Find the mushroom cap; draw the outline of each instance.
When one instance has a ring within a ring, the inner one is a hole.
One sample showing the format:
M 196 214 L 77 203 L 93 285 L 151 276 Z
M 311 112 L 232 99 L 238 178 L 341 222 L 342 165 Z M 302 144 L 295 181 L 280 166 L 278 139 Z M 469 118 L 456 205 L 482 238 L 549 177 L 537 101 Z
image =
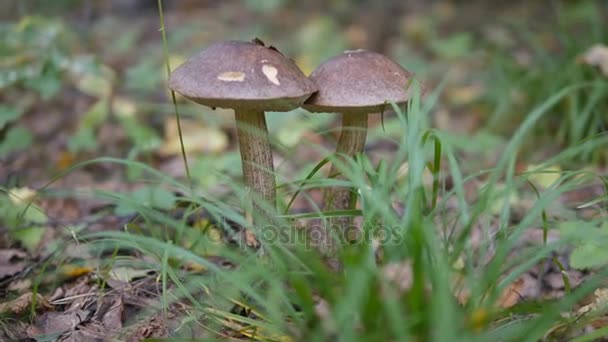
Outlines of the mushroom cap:
M 302 72 L 295 63 L 272 47 L 267 47 L 259 43 L 238 41 L 226 41 L 213 44 L 190 58 L 171 73 L 169 80 L 169 88 L 174 91 L 200 104 L 212 107 L 268 111 L 288 111 L 301 106 L 308 97 L 318 89 Z
M 320 65 L 309 77 L 317 86 L 320 90 L 306 101 L 304 108 L 313 112 L 339 112 L 343 113 L 362 112 L 372 113 L 382 111 L 388 101 L 400 104 L 408 101 L 412 95 L 409 87 L 413 74 L 406 70 L 394 61 L 383 55 L 375 52 L 363 50 L 348 51 L 331 58 Z

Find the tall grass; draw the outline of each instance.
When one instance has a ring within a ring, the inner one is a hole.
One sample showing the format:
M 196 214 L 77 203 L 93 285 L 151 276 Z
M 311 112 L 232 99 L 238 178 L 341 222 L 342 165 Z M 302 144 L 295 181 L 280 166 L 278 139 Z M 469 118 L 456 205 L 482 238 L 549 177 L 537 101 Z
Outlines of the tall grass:
M 338 258 L 343 266 L 341 272 L 329 267 L 309 244 L 293 220 L 299 216 L 279 214 L 272 236 L 255 230 L 267 254 L 261 255 L 247 246 L 222 242 L 212 252 L 193 248 L 190 243 L 195 238 L 217 246 L 218 241 L 193 227 L 186 218 L 135 203 L 140 218 L 120 231 L 108 231 L 80 235 L 78 240 L 93 244 L 100 252 L 120 250 L 115 262 L 124 262 L 124 254 L 140 253 L 157 262 L 144 264 L 158 273 L 164 294 L 156 309 L 168 308 L 176 301 L 188 303 L 188 323 L 203 326 L 210 336 L 233 334 L 264 340 L 284 340 L 289 337 L 299 340 L 451 340 L 539 340 L 553 326 L 568 321 L 560 315 L 597 286 L 598 282 L 590 281 L 559 300 L 511 309 L 500 308 L 500 293 L 522 274 L 563 246 L 562 242 L 521 249 L 517 241 L 526 230 L 543 227 L 543 215 L 563 192 L 580 186 L 582 179 L 566 172 L 550 189 L 539 191 L 538 200 L 521 219 L 514 222 L 510 208 L 509 196 L 527 187 L 528 174 L 516 174 L 514 168 L 519 148 L 536 123 L 566 96 L 592 84 L 579 84 L 562 89 L 532 111 L 511 139 L 495 168 L 469 176 L 461 175 L 458 153 L 443 133 L 428 128 L 427 117 L 432 104 L 423 105 L 417 95 L 405 109 L 394 107 L 404 134 L 394 142 L 397 147 L 394 157 L 375 166 L 363 155 L 339 166 L 348 179 L 340 182 L 328 179 L 298 183 L 310 188 L 348 184 L 359 189 L 361 208 L 349 215 L 360 215 L 363 223 L 363 237 L 355 244 L 344 246 Z M 158 183 L 181 194 L 177 201 L 191 213 L 205 212 L 225 237 L 235 233 L 229 221 L 248 228 L 248 220 L 237 207 L 239 196 L 244 195 L 244 187 L 233 185 L 233 201 L 219 201 L 204 189 L 196 189 L 193 197 L 189 185 L 170 178 L 141 163 L 106 158 L 96 162 L 110 162 L 143 169 L 149 183 Z M 438 150 L 447 164 L 437 176 L 441 181 L 438 190 L 424 180 L 424 169 L 436 163 Z M 554 162 L 593 147 L 606 146 L 608 139 L 598 136 L 589 144 L 574 146 L 555 156 L 549 162 Z M 485 181 L 475 202 L 465 197 L 465 184 L 476 179 Z M 482 229 L 489 237 L 476 246 L 470 242 L 473 229 Z M 127 198 L 118 193 L 96 193 L 95 196 L 118 202 Z M 400 284 L 386 274 L 390 268 L 399 269 L 404 276 Z M 199 264 L 206 270 L 202 273 L 186 271 L 185 265 Z M 218 255 L 234 267 L 226 268 L 213 261 Z M 488 216 L 497 217 L 497 225 L 484 225 Z M 403 180 L 399 171 L 406 162 L 409 167 Z M 447 189 L 443 180 L 450 176 L 453 186 Z M 457 292 L 464 289 L 470 295 L 458 298 Z M 427 138 L 431 133 L 437 140 L 437 145 Z M 553 222 L 548 220 L 546 229 L 553 229 Z

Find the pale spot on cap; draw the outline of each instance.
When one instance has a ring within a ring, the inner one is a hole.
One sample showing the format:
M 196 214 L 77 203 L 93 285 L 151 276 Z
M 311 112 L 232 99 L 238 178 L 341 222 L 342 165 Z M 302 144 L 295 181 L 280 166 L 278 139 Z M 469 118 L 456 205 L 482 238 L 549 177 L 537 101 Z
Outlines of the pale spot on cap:
M 243 82 L 245 79 L 245 73 L 241 72 L 233 71 L 227 71 L 229 72 L 224 72 L 218 75 L 217 78 L 219 80 L 229 82 Z
M 269 81 L 276 85 L 280 85 L 280 83 L 277 77 L 278 73 L 278 70 L 274 67 L 270 65 L 263 65 L 262 67 L 262 71 Z

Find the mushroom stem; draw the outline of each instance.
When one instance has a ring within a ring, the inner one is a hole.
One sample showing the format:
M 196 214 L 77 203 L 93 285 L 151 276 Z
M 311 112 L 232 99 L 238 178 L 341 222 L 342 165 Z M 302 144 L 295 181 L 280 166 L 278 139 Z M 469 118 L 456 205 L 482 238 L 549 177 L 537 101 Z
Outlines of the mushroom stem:
M 242 163 L 242 169 L 246 186 L 257 194 L 260 198 L 253 198 L 253 208 L 264 215 L 268 223 L 272 222 L 272 213 L 270 213 L 261 206 L 259 200 L 263 200 L 270 204 L 272 207 L 276 207 L 276 188 L 272 154 L 267 129 L 264 111 L 249 111 L 241 109 L 235 111 L 237 134 Z
M 363 152 L 366 138 L 368 113 L 349 113 L 347 114 L 342 114 L 342 129 L 336 149 L 336 157 L 340 162 L 345 162 L 347 158 L 351 158 L 358 153 Z M 347 187 L 340 187 L 336 186 L 325 191 L 323 198 L 324 210 L 345 210 L 354 209 L 354 189 Z M 349 216 L 333 217 L 329 220 L 330 228 L 344 241 L 352 240 L 348 236 L 352 226 L 353 219 Z M 344 179 L 335 163 L 332 163 L 329 175 L 329 178 Z

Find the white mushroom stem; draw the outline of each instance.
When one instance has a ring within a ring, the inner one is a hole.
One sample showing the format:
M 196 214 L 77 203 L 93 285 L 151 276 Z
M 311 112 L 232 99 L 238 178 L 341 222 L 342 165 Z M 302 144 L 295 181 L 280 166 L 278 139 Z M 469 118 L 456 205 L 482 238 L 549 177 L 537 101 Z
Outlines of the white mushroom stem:
M 241 109 L 235 111 L 237 134 L 242 162 L 242 169 L 246 186 L 257 194 L 252 197 L 254 210 L 258 211 L 264 215 L 268 223 L 272 222 L 272 213 L 267 212 L 259 203 L 260 200 L 267 202 L 266 206 L 276 207 L 276 188 L 272 154 L 266 124 L 265 115 L 263 111 L 249 111 Z
M 347 114 L 342 114 L 342 129 L 336 149 L 336 158 L 344 164 L 347 158 L 351 158 L 358 153 L 363 152 L 366 138 L 368 113 L 349 113 Z M 329 211 L 336 211 L 354 209 L 354 189 L 347 187 L 340 187 L 336 186 L 325 191 L 323 196 L 324 210 Z M 350 240 L 347 235 L 352 227 L 353 220 L 351 216 L 343 216 L 330 219 L 330 228 L 344 241 Z M 329 176 L 338 179 L 344 179 L 335 163 L 332 163 Z

